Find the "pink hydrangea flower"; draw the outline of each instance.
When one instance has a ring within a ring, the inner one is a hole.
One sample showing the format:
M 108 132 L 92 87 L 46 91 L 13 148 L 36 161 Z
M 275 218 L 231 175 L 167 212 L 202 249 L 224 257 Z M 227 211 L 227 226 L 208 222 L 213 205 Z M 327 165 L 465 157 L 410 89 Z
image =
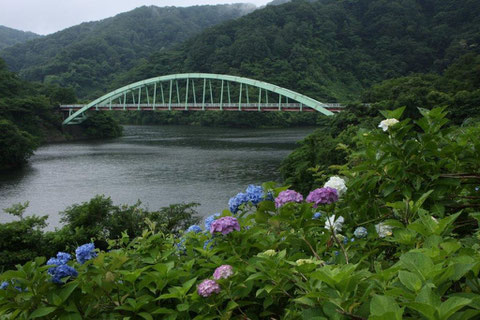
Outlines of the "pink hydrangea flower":
M 311 191 L 307 197 L 306 201 L 309 202 L 314 203 L 314 207 L 318 207 L 321 204 L 329 204 L 338 201 L 338 194 L 336 189 L 328 187 L 323 187 L 325 188 L 319 188 L 312 191 Z
M 303 196 L 299 193 L 293 190 L 283 190 L 285 191 L 281 191 L 275 200 L 275 207 L 278 208 L 290 202 L 302 202 L 303 200 Z
M 221 289 L 219 285 L 216 281 L 208 279 L 207 279 L 203 281 L 198 285 L 197 290 L 198 294 L 203 297 L 209 297 L 210 295 L 214 293 L 218 294 L 221 290 Z
M 228 234 L 233 231 L 236 230 L 236 231 L 240 231 L 240 226 L 237 219 L 233 217 L 229 216 L 225 216 L 227 217 L 222 217 L 218 219 L 213 222 L 212 223 L 210 227 L 210 233 L 213 234 L 216 232 L 220 232 L 224 235 Z
M 233 267 L 230 265 L 223 265 L 219 267 L 214 271 L 213 276 L 215 280 L 224 279 L 226 279 L 233 275 Z

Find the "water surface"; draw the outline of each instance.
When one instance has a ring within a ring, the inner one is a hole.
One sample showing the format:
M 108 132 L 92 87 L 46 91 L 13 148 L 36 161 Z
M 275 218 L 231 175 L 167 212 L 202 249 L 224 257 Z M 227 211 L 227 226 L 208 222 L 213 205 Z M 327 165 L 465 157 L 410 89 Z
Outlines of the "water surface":
M 295 147 L 295 143 L 311 132 L 312 128 L 266 129 L 242 129 L 177 126 L 125 126 L 123 137 L 111 140 L 66 143 L 46 145 L 38 149 L 26 168 L 11 172 L 1 172 L 0 177 L 0 209 L 6 208 L 15 203 L 29 201 L 30 205 L 26 214 L 49 215 L 49 229 L 60 225 L 58 212 L 75 203 L 87 201 L 99 193 L 111 197 L 115 204 L 133 204 L 140 199 L 144 207 L 154 210 L 173 203 L 188 202 L 197 202 L 201 204 L 196 210 L 203 216 L 226 209 L 229 198 L 245 189 L 248 184 L 257 184 L 267 181 L 281 181 L 278 169 L 280 163 Z M 13 217 L 1 212 L 0 222 L 11 221 Z

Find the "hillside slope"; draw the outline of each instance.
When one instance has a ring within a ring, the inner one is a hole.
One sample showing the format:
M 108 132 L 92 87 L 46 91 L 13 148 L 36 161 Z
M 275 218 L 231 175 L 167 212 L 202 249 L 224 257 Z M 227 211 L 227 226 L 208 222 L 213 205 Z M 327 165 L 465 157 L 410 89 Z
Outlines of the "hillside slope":
M 234 4 L 232 5 L 198 6 L 184 8 L 145 6 L 101 21 L 84 23 L 47 36 L 40 39 L 8 48 L 0 52 L 10 69 L 19 73 L 21 77 L 31 81 L 42 81 L 48 84 L 57 84 L 63 86 L 72 86 L 80 97 L 91 97 L 98 93 L 103 92 L 106 86 L 118 72 L 127 70 L 141 59 L 150 56 L 153 52 L 160 51 L 182 41 L 208 27 L 226 20 L 233 19 L 251 11 L 256 7 L 246 4 Z
M 0 25 L 0 50 L 10 46 L 12 46 L 18 43 L 22 43 L 33 39 L 41 37 L 40 35 L 30 32 L 26 32 L 14 29 Z
M 353 1 L 321 0 L 313 2 L 297 0 L 283 5 L 265 7 L 241 18 L 211 28 L 169 51 L 159 51 L 149 59 L 117 79 L 112 85 L 111 89 L 130 82 L 158 75 L 181 72 L 208 72 L 239 75 L 266 81 L 301 92 L 322 101 L 331 102 L 358 99 L 363 90 L 380 81 L 417 72 L 441 72 L 456 58 L 466 53 L 480 50 L 480 2 L 475 0 L 371 0 Z

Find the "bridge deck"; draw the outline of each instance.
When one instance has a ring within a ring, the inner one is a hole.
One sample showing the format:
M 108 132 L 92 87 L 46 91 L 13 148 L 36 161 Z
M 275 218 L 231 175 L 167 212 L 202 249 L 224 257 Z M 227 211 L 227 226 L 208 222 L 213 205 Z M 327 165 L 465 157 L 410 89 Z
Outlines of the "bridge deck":
M 93 107 L 91 110 L 102 111 L 139 111 L 194 111 L 252 111 L 261 112 L 278 111 L 305 112 L 315 112 L 315 110 L 303 105 L 299 103 L 259 103 L 261 104 L 255 103 L 225 103 L 221 104 L 217 103 L 214 104 L 210 103 L 201 104 L 191 103 L 170 104 L 165 104 L 136 104 L 111 104 Z M 71 112 L 79 110 L 86 105 L 78 104 L 73 105 L 61 105 L 60 108 L 65 111 Z M 325 104 L 328 106 L 327 110 L 334 112 L 339 112 L 343 110 L 344 106 L 337 104 Z

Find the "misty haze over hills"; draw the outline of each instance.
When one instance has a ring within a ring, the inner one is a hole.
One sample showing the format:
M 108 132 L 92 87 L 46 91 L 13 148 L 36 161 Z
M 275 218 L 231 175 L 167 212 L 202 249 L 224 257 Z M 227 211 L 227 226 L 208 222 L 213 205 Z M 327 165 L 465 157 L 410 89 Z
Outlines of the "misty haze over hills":
M 0 25 L 0 50 L 10 46 L 12 46 L 18 43 L 22 43 L 27 41 L 41 37 L 41 36 L 32 32 L 26 32 L 14 29 L 4 26 Z

